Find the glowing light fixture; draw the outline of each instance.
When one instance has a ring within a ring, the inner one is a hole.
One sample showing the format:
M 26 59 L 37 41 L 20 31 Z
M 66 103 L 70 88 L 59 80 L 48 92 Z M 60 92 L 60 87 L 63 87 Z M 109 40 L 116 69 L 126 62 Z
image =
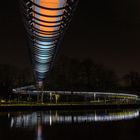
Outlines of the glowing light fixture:
M 26 30 L 28 34 L 29 44 L 32 56 L 33 67 L 35 75 L 36 82 L 38 83 L 39 88 L 43 86 L 43 83 L 46 78 L 49 71 L 52 66 L 56 53 L 57 49 L 59 46 L 65 31 L 66 30 L 71 19 L 74 11 L 78 2 L 78 0 L 20 0 L 20 5 L 22 10 L 23 19 Z

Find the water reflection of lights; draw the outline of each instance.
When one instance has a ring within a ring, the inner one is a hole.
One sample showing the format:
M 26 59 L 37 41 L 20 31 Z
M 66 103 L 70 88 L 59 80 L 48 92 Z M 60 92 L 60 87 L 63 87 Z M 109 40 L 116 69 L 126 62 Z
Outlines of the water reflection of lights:
M 12 116 L 12 114 L 10 115 L 11 117 L 11 128 L 16 127 L 21 127 L 25 128 L 34 127 L 38 126 L 38 128 L 37 133 L 38 131 L 38 137 L 40 134 L 40 129 L 41 124 L 49 125 L 51 126 L 52 124 L 73 123 L 91 122 L 99 122 L 110 121 L 114 121 L 127 120 L 139 117 L 139 110 L 122 110 L 124 111 L 120 111 L 114 112 L 106 111 L 98 113 L 98 111 L 84 113 L 76 114 L 69 112 L 63 114 L 63 112 L 51 111 L 43 113 L 44 112 L 37 112 L 26 114 L 28 113 L 22 114 L 22 113 L 16 116 Z
M 37 128 L 37 140 L 42 140 L 42 126 L 40 124 Z
M 41 118 L 38 118 L 37 123 L 37 127 L 36 134 L 37 136 L 36 135 L 36 140 L 42 140 L 42 129 Z

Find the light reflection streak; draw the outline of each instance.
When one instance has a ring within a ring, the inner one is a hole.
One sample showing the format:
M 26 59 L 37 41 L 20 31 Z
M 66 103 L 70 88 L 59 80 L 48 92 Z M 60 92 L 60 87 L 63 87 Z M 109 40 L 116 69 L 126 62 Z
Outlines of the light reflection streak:
M 42 123 L 41 119 L 43 119 L 41 117 L 37 117 L 37 128 L 36 133 L 37 137 L 36 135 L 36 140 L 42 140 L 43 139 L 42 134 Z
M 63 112 L 53 111 L 46 112 L 42 113 L 43 112 L 37 112 L 26 114 L 22 114 L 15 116 L 10 115 L 11 119 L 11 128 L 15 128 L 14 127 L 18 128 L 22 127 L 23 128 L 32 128 L 36 126 L 38 126 L 39 127 L 37 132 L 39 136 L 40 134 L 41 129 L 40 126 L 42 124 L 51 126 L 54 124 L 58 124 L 81 123 L 86 123 L 97 122 L 114 121 L 128 120 L 133 119 L 139 117 L 139 110 L 121 110 L 123 111 L 112 112 L 108 111 L 100 112 L 100 113 L 96 111 L 87 113 L 77 114 L 76 115 L 71 112 L 68 112 L 63 114 Z

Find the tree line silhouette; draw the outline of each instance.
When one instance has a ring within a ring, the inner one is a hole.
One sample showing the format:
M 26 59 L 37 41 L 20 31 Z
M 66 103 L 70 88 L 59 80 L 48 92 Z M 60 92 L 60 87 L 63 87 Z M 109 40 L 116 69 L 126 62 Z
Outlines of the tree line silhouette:
M 14 66 L 3 64 L 1 64 L 0 67 L 0 96 L 7 98 L 8 98 L 8 96 L 12 93 L 12 89 L 18 87 L 25 86 L 32 83 L 33 80 L 31 70 L 29 68 L 21 69 L 18 68 Z
M 47 77 L 47 82 L 45 86 L 45 89 L 50 90 L 61 90 L 66 91 L 64 90 L 77 91 L 94 91 L 115 92 L 131 92 L 138 93 L 139 95 L 140 87 L 140 73 L 138 72 L 130 72 L 126 74 L 120 78 L 118 76 L 114 71 L 107 68 L 103 65 L 95 63 L 92 59 L 88 58 L 84 60 L 80 61 L 76 59 L 67 57 L 65 56 L 61 56 L 57 61 L 51 71 Z M 25 86 L 32 84 L 35 84 L 32 70 L 30 68 L 20 69 L 13 66 L 7 65 L 0 65 L 0 96 L 7 97 L 8 97 L 8 95 L 12 93 L 12 89 L 15 88 Z

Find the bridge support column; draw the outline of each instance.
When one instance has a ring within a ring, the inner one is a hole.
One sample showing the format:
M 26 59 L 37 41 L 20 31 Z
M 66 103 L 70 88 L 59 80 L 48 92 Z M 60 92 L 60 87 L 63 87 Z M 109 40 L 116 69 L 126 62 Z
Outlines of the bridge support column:
M 41 103 L 45 102 L 44 101 L 44 94 L 42 90 L 41 97 Z
M 41 82 L 38 82 L 37 85 L 37 92 L 38 90 L 37 97 L 37 103 L 43 103 L 44 101 L 44 92 L 43 94 L 44 88 L 42 80 Z
M 44 101 L 44 95 L 43 90 L 39 90 L 39 92 L 37 94 L 37 103 L 43 103 Z

